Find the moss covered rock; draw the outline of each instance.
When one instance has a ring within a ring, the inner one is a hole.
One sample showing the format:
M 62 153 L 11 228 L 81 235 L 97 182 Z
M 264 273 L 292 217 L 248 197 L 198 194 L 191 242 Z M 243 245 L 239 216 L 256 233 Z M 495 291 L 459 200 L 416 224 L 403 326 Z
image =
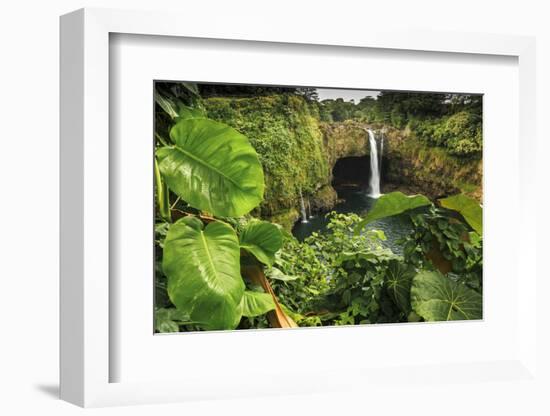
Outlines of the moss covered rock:
M 273 215 L 265 219 L 269 220 L 269 221 L 280 225 L 288 231 L 291 231 L 294 225 L 298 220 L 300 216 L 299 211 L 295 208 L 291 208 L 286 210 L 285 210 Z
M 366 129 L 370 127 L 368 124 L 352 121 L 346 121 L 339 123 L 321 123 L 321 129 L 323 132 L 323 140 L 326 151 L 327 161 L 330 167 L 331 172 L 337 160 L 344 157 L 361 156 L 365 156 L 370 154 L 369 141 Z
M 441 147 L 429 146 L 416 138 L 408 130 L 402 131 L 391 128 L 385 128 L 386 143 L 383 164 L 383 191 L 387 192 L 399 188 L 403 189 L 409 193 L 421 193 L 433 199 L 457 193 L 464 193 L 482 201 L 482 157 L 470 157 L 466 158 L 454 156 Z
M 228 124 L 247 136 L 258 153 L 265 173 L 266 189 L 264 200 L 260 207 L 260 212 L 263 217 L 271 217 L 294 208 L 298 207 L 300 190 L 305 195 L 312 195 L 320 188 L 330 183 L 330 169 L 328 164 L 318 117 L 316 109 L 309 106 L 306 100 L 299 96 L 282 94 L 269 96 L 251 97 L 214 97 L 205 99 L 204 103 L 209 117 Z
M 331 208 L 336 204 L 338 197 L 336 192 L 331 185 L 327 184 L 322 187 L 313 194 L 309 201 L 312 211 L 325 211 Z

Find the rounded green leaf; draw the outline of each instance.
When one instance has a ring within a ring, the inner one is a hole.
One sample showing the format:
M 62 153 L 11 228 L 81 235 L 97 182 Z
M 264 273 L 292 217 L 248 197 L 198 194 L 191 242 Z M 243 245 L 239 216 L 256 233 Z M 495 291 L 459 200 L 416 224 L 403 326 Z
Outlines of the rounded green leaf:
M 251 220 L 244 228 L 239 237 L 241 247 L 256 257 L 261 262 L 269 266 L 272 266 L 275 259 L 275 253 L 282 247 L 283 241 L 282 234 L 277 226 L 271 223 L 265 221 Z
M 462 194 L 458 194 L 447 198 L 441 199 L 439 201 L 442 207 L 456 211 L 461 214 L 469 225 L 480 235 L 482 235 L 482 208 L 476 200 Z
M 253 317 L 257 316 L 262 315 L 276 308 L 273 298 L 271 294 L 252 291 L 247 290 L 244 293 L 241 304 L 242 308 L 242 312 L 243 316 L 249 317 Z
M 469 320 L 474 319 L 482 319 L 482 296 L 477 292 L 469 288 L 464 285 L 453 281 L 437 271 L 423 271 L 414 276 L 411 292 L 411 303 L 413 308 L 416 313 L 427 321 Z
M 173 304 L 182 312 L 186 313 L 191 320 L 204 329 L 234 329 L 239 323 L 241 316 L 241 301 L 244 291 L 244 284 L 240 272 L 240 250 L 237 235 L 229 225 L 221 222 L 211 222 L 205 228 L 201 221 L 195 217 L 186 217 L 173 224 L 168 232 L 164 245 L 163 269 L 168 279 L 168 294 Z
M 363 227 L 369 223 L 378 219 L 384 218 L 400 214 L 406 211 L 414 209 L 423 206 L 430 205 L 431 201 L 426 197 L 422 195 L 418 195 L 408 196 L 400 192 L 396 191 L 381 196 L 376 202 L 365 218 L 356 226 L 356 233 L 360 232 Z
M 257 206 L 263 200 L 264 186 L 264 175 L 258 156 L 246 137 L 225 124 L 203 118 L 187 118 L 177 122 L 170 131 L 171 140 L 176 144 L 158 149 L 159 168 L 169 188 L 194 208 L 208 212 L 216 216 L 242 216 Z

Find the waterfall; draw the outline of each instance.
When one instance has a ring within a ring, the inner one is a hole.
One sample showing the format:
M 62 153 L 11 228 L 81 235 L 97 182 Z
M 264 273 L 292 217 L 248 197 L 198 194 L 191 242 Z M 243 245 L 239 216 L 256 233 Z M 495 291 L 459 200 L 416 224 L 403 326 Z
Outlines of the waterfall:
M 370 150 L 370 171 L 369 192 L 369 196 L 377 199 L 380 195 L 380 175 L 378 153 L 377 148 L 377 144 L 374 133 L 371 129 L 368 129 L 369 142 Z
M 312 212 L 311 209 L 311 203 L 309 197 L 307 200 L 307 205 L 308 217 L 309 219 L 313 218 Z
M 301 189 L 299 191 L 300 196 L 301 210 L 302 223 L 308 223 L 307 215 L 304 201 Z

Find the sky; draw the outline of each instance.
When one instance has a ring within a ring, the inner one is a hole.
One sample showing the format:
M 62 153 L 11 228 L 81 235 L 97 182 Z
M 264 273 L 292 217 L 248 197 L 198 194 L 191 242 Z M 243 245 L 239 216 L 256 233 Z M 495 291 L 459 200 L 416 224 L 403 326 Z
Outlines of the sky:
M 340 89 L 326 88 L 317 88 L 317 92 L 319 96 L 319 100 L 343 98 L 345 102 L 354 99 L 356 104 L 363 98 L 367 96 L 376 97 L 381 91 L 369 90 Z

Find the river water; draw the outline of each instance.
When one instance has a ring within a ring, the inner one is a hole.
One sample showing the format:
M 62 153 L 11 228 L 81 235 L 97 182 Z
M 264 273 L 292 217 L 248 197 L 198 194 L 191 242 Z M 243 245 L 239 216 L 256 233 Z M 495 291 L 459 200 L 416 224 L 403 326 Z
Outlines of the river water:
M 384 231 L 387 240 L 382 243 L 387 247 L 391 248 L 394 253 L 398 254 L 402 254 L 402 247 L 396 242 L 400 239 L 404 237 L 412 231 L 412 224 L 407 214 L 399 215 L 381 219 L 368 224 L 367 229 L 378 229 Z M 338 196 L 342 201 L 335 206 L 332 210 L 341 213 L 355 213 L 362 216 L 375 204 L 376 198 L 370 197 L 366 191 L 354 186 L 343 187 L 336 188 Z M 293 228 L 292 233 L 298 240 L 302 241 L 314 232 L 325 232 L 328 221 L 324 214 L 318 214 L 309 219 L 307 223 L 298 222 Z

